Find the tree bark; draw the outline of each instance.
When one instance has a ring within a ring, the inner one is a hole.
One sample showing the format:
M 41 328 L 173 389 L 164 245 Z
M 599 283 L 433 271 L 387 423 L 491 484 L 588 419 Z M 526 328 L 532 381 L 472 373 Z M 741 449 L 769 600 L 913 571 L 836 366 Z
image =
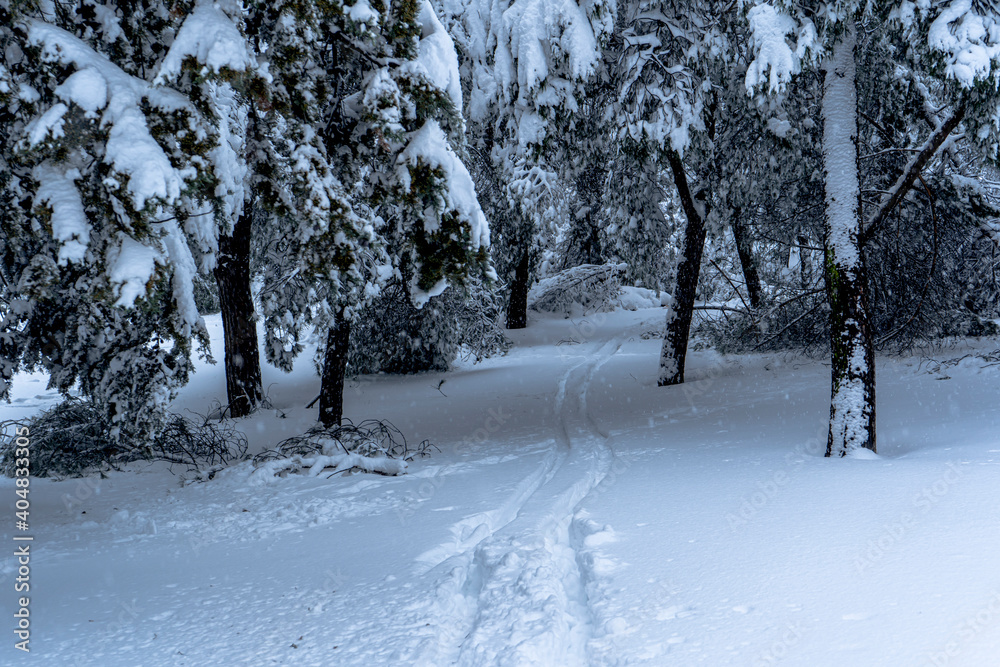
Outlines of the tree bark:
M 732 212 L 731 226 L 747 289 L 751 308 L 756 311 L 761 307 L 762 299 L 762 288 L 756 263 L 752 250 L 752 245 L 747 228 L 742 219 L 742 210 L 737 209 Z
M 530 277 L 530 259 L 528 250 L 524 249 L 515 271 L 515 276 L 510 288 L 510 295 L 507 314 L 507 329 L 521 329 L 527 327 L 527 301 Z
M 341 425 L 343 414 L 343 402 L 345 378 L 351 327 L 351 323 L 343 317 L 342 311 L 336 315 L 333 326 L 329 329 L 322 373 L 319 413 L 319 419 L 324 427 L 329 428 Z
M 826 290 L 830 306 L 830 325 L 832 360 L 832 384 L 827 456 L 844 456 L 861 448 L 876 450 L 875 414 L 875 373 L 873 344 L 866 303 L 866 276 L 862 242 L 863 228 L 858 162 L 858 125 L 855 50 L 855 35 L 853 25 L 836 46 L 824 67 L 825 73 L 822 109 L 824 121 L 823 151 L 825 174 L 825 198 L 826 204 L 824 233 Z
M 242 417 L 252 412 L 260 402 L 262 395 L 262 384 L 256 324 L 250 286 L 250 265 L 251 213 L 248 206 L 235 224 L 231 235 L 221 236 L 219 242 L 218 262 L 214 274 L 217 282 L 224 333 L 228 410 L 230 417 Z
M 708 204 L 703 191 L 698 194 L 700 202 L 696 203 L 690 191 L 681 158 L 676 152 L 672 151 L 667 156 L 687 221 L 682 258 L 677 270 L 676 283 L 672 302 L 667 313 L 665 334 L 661 353 L 658 386 L 669 386 L 683 383 L 685 363 L 703 250 L 706 236 L 705 220 Z M 700 203 L 702 211 L 697 210 Z

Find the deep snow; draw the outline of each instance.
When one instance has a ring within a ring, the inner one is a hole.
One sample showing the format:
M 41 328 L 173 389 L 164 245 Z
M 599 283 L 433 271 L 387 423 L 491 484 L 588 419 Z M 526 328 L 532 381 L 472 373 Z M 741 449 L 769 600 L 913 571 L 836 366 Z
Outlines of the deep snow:
M 686 386 L 656 388 L 658 338 L 641 335 L 662 329 L 662 308 L 570 319 L 539 319 L 519 333 L 510 355 L 442 374 L 361 377 L 348 383 L 346 415 L 390 419 L 414 442 L 428 437 L 442 450 L 411 464 L 407 475 L 292 476 L 263 482 L 243 463 L 205 483 L 181 484 L 184 470 L 151 464 L 84 480 L 32 480 L 31 656 L 14 650 L 13 482 L 0 479 L 8 520 L 3 522 L 4 558 L 0 560 L 0 608 L 8 623 L 0 664 L 136 666 L 185 665 L 742 665 L 861 666 L 994 665 L 1000 662 L 1000 447 L 996 436 L 1000 371 L 978 356 L 941 368 L 921 357 L 881 360 L 878 366 L 880 456 L 834 460 L 822 458 L 829 405 L 829 367 L 792 355 L 723 357 L 704 350 L 691 355 Z M 304 361 L 291 376 L 265 368 L 265 384 L 274 407 L 241 422 L 254 451 L 304 430 L 316 415 L 303 407 L 319 392 L 314 368 Z M 201 367 L 174 407 L 205 413 L 225 393 L 222 365 Z M 57 400 L 38 376 L 18 377 L 13 404 L 0 408 L 0 419 L 28 414 Z M 933 353 L 938 360 L 994 349 L 991 341 Z M 208 318 L 214 342 L 221 345 L 220 320 Z

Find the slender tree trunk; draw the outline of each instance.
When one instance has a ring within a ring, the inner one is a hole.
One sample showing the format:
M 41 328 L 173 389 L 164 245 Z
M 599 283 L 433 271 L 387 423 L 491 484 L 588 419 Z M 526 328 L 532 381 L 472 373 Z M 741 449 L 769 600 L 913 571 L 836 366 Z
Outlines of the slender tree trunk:
M 579 223 L 582 229 L 581 252 L 581 258 L 585 263 L 598 265 L 604 263 L 604 254 L 600 237 L 599 214 L 604 183 L 606 176 L 606 170 L 602 167 L 593 167 L 588 169 L 577 178 L 576 185 L 577 193 L 583 205 L 585 213 L 581 217 Z
M 812 263 L 811 252 L 808 248 L 808 238 L 803 235 L 797 236 L 797 244 L 799 245 L 800 269 L 800 285 L 803 290 L 809 289 L 813 283 L 813 267 Z
M 658 386 L 669 386 L 683 383 L 687 349 L 704 244 L 706 236 L 705 219 L 707 212 L 707 201 L 702 196 L 697 204 L 690 191 L 681 159 L 677 153 L 671 151 L 667 156 L 687 220 L 683 253 L 678 269 L 673 299 L 667 313 L 665 334 L 661 353 Z M 702 210 L 698 211 L 700 203 Z
M 752 245 L 747 228 L 742 218 L 743 210 L 735 209 L 732 214 L 731 225 L 748 293 L 751 308 L 756 311 L 761 307 L 762 299 L 762 289 L 756 262 L 752 250 Z
M 231 235 L 219 237 L 218 263 L 214 272 L 218 288 L 224 333 L 228 408 L 231 417 L 240 417 L 247 415 L 256 408 L 262 398 L 262 385 L 256 325 L 250 286 L 250 265 L 251 213 L 249 205 L 235 224 Z
M 832 386 L 827 456 L 843 456 L 861 447 L 876 451 L 875 414 L 875 374 L 873 345 L 867 312 L 865 291 L 866 273 L 861 240 L 863 236 L 858 169 L 858 128 L 855 51 L 855 37 L 853 27 L 835 47 L 825 66 L 823 104 L 824 130 L 823 145 L 826 211 L 824 233 L 826 285 L 831 312 Z
M 343 416 L 343 402 L 345 378 L 351 327 L 351 323 L 343 317 L 342 310 L 335 318 L 333 325 L 329 330 L 321 380 L 320 409 L 319 419 L 323 426 L 328 428 L 340 426 Z
M 527 327 L 527 301 L 530 277 L 530 261 L 529 252 L 525 248 L 516 268 L 514 279 L 511 285 L 507 316 L 507 329 L 521 329 Z

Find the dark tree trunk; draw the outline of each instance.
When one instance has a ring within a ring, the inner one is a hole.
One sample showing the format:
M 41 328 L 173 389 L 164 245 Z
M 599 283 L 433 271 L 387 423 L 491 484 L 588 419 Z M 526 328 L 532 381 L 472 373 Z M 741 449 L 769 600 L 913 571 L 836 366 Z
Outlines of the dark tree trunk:
M 669 386 L 683 383 L 687 349 L 706 233 L 704 218 L 707 213 L 708 202 L 704 192 L 699 192 L 699 201 L 704 210 L 700 211 L 690 191 L 681 158 L 677 153 L 670 151 L 668 158 L 678 192 L 687 221 L 683 254 L 678 268 L 673 300 L 667 315 L 666 329 L 661 354 L 658 386 Z
M 516 268 L 514 279 L 510 288 L 510 295 L 507 314 L 507 329 L 521 329 L 527 327 L 527 301 L 530 277 L 530 262 L 529 251 L 525 249 Z
M 807 290 L 812 286 L 813 280 L 813 268 L 811 256 L 811 252 L 808 248 L 809 245 L 808 238 L 803 235 L 798 235 L 797 242 L 799 246 L 800 270 L 800 282 L 802 290 Z
M 344 387 L 351 328 L 351 323 L 343 318 L 342 312 L 335 317 L 334 323 L 329 331 L 322 372 L 319 419 L 323 426 L 329 428 L 341 425 L 343 414 Z
M 876 417 L 874 349 L 864 286 L 864 258 L 860 259 L 860 270 L 850 270 L 835 262 L 833 252 L 828 250 L 825 279 L 830 309 L 830 323 L 832 358 L 831 418 L 826 456 L 842 456 L 859 447 L 876 451 L 875 426 Z
M 218 263 L 214 273 L 217 282 L 224 333 L 225 349 L 225 363 L 229 415 L 233 417 L 246 416 L 256 408 L 262 398 L 262 385 L 256 325 L 250 286 L 250 265 L 251 214 L 248 209 L 238 220 L 231 235 L 219 237 Z
M 743 212 L 739 209 L 735 209 L 732 213 L 731 225 L 749 297 L 750 307 L 756 311 L 761 307 L 762 297 L 762 289 L 756 262 L 752 250 L 752 243 L 742 217 Z
M 604 263 L 604 256 L 600 234 L 599 214 L 604 183 L 606 176 L 606 170 L 602 167 L 592 167 L 580 175 L 576 181 L 577 194 L 582 204 L 582 210 L 578 213 L 581 238 L 581 251 L 580 258 L 584 263 L 598 265 Z

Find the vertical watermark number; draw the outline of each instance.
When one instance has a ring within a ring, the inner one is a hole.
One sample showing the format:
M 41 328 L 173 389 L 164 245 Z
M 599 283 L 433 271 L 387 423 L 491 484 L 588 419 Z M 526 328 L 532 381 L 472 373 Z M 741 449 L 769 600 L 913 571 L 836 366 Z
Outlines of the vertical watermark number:
M 30 487 L 30 444 L 28 427 L 22 426 L 16 430 L 15 451 L 15 515 L 14 552 L 18 566 L 13 591 L 18 595 L 16 608 L 14 633 L 16 638 L 15 648 L 30 653 L 30 613 L 29 609 L 30 599 L 27 595 L 30 591 L 30 548 L 33 537 L 24 534 L 29 531 L 30 505 L 29 495 Z

